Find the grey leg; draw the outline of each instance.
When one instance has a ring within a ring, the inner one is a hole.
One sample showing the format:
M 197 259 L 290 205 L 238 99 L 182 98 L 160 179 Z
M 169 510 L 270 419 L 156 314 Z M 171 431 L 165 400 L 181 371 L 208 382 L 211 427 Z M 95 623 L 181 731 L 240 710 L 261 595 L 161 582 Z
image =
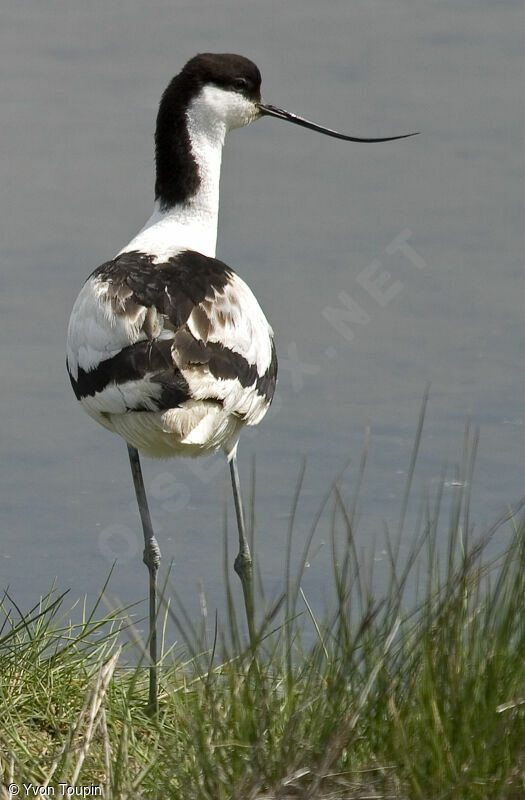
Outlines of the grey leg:
M 157 575 L 161 557 L 160 549 L 153 531 L 144 485 L 138 450 L 128 444 L 128 451 L 136 496 L 143 529 L 145 548 L 144 546 L 143 560 L 148 569 L 149 575 L 149 651 L 151 660 L 149 678 L 149 700 L 148 707 L 154 714 L 158 711 L 157 678 Z
M 250 640 L 252 647 L 256 644 L 254 613 L 253 582 L 253 573 L 252 560 L 246 534 L 242 501 L 236 456 L 235 454 L 230 461 L 230 469 L 233 493 L 239 534 L 239 552 L 234 563 L 234 568 L 241 581 L 244 597 Z

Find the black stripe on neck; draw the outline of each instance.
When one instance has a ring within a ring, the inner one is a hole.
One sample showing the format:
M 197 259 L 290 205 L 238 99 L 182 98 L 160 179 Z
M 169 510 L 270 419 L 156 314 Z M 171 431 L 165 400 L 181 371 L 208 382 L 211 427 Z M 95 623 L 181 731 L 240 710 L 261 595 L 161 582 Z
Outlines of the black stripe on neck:
M 196 194 L 200 185 L 200 178 L 198 166 L 191 149 L 191 144 L 187 126 L 186 112 L 189 104 L 200 88 L 197 82 L 189 80 L 182 72 L 172 80 L 162 96 L 157 117 L 155 137 L 156 167 L 155 199 L 159 201 L 162 210 L 187 201 Z

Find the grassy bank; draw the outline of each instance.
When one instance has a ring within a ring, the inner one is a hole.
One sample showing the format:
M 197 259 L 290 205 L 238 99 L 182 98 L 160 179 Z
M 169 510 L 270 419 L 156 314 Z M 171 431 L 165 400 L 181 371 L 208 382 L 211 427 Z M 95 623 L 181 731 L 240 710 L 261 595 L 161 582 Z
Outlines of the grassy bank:
M 382 592 L 374 591 L 372 574 L 356 553 L 352 502 L 347 505 L 334 485 L 327 500 L 333 510 L 333 583 L 336 599 L 332 611 L 316 617 L 301 589 L 301 566 L 296 579 L 286 564 L 282 595 L 259 605 L 259 638 L 255 653 L 238 627 L 232 603 L 228 619 L 206 635 L 193 627 L 180 606 L 168 611 L 178 624 L 185 650 L 163 655 L 159 716 L 147 715 L 147 665 L 126 666 L 122 629 L 130 626 L 133 610 L 104 612 L 100 603 L 78 625 L 65 625 L 66 599 L 51 592 L 37 608 L 23 614 L 9 595 L 3 597 L 0 627 L 0 772 L 4 786 L 14 783 L 21 787 L 19 796 L 65 796 L 70 786 L 87 795 L 111 798 L 176 798 L 182 800 L 245 800 L 347 798 L 420 798 L 426 800 L 521 800 L 525 795 L 525 527 L 512 513 L 475 537 L 469 533 L 469 458 L 444 522 L 441 491 L 424 503 L 408 557 L 400 559 L 397 533 L 388 537 L 389 578 Z M 506 528 L 508 547 L 494 558 L 493 536 Z M 406 516 L 402 509 L 399 533 Z

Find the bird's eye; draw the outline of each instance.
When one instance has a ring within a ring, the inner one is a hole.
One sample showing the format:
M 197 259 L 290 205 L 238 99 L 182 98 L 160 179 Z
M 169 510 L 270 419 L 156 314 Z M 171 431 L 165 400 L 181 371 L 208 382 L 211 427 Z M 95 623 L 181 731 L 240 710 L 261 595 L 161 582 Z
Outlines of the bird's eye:
M 249 84 L 247 79 L 239 76 L 239 77 L 234 78 L 233 83 L 234 88 L 241 91 L 247 89 Z

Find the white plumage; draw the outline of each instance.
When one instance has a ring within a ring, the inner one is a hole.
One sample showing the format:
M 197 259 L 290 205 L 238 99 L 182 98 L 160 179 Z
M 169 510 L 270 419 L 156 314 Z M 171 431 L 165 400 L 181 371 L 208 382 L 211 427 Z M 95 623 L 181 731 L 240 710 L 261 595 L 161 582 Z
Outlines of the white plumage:
M 68 369 L 73 380 L 78 382 L 79 370 L 93 376 L 111 359 L 140 342 L 170 342 L 171 360 L 165 367 L 181 374 L 188 387 L 187 398 L 176 408 L 158 410 L 163 385 L 151 379 L 159 370 L 146 368 L 140 377 L 119 381 L 118 364 L 114 373 L 97 391 L 79 395 L 80 402 L 87 413 L 107 428 L 118 433 L 131 444 L 148 455 L 163 457 L 177 453 L 184 454 L 186 444 L 191 445 L 186 454 L 195 455 L 223 447 L 230 457 L 243 424 L 252 425 L 260 421 L 267 409 L 271 398 L 257 391 L 257 379 L 265 375 L 274 363 L 273 334 L 253 293 L 238 276 L 230 272 L 227 282 L 221 290 L 210 291 L 202 302 L 195 305 L 183 326 L 174 327 L 167 316 L 155 307 L 132 303 L 131 308 L 125 303 L 134 297 L 132 292 L 121 302 L 115 303 L 111 283 L 98 276 L 90 278 L 81 291 L 73 309 L 68 338 Z M 230 376 L 231 370 L 213 370 L 204 358 L 193 350 L 200 344 L 201 350 L 209 344 L 217 344 L 223 357 L 240 356 L 239 375 Z M 252 379 L 246 386 L 240 381 L 240 372 L 254 366 Z M 144 433 L 151 424 L 150 436 Z

